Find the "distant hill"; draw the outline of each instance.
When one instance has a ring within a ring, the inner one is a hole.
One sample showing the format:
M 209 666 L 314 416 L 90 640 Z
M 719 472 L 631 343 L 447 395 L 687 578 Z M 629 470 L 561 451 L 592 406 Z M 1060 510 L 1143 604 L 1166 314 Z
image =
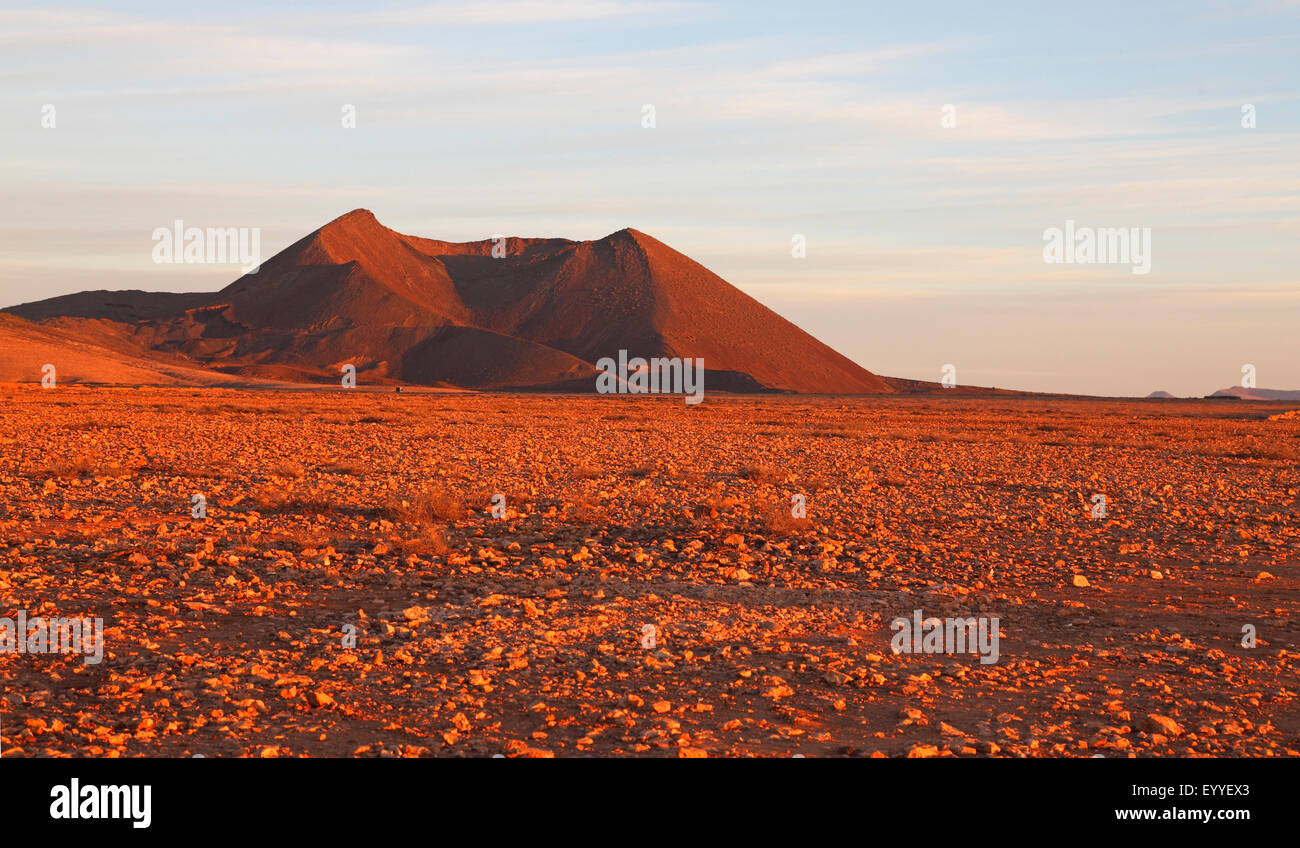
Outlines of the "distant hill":
M 1222 398 L 1231 397 L 1246 400 L 1290 401 L 1291 400 L 1300 401 L 1300 390 L 1277 390 L 1271 389 L 1249 388 L 1236 386 L 1225 389 L 1219 390 L 1208 396 L 1212 398 Z

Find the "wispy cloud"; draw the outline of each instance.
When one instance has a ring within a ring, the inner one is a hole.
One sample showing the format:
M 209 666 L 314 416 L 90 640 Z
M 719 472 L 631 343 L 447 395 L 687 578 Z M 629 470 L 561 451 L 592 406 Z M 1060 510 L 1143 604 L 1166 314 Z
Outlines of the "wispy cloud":
M 691 10 L 692 4 L 659 0 L 503 0 L 490 3 L 456 2 L 439 2 L 375 11 L 349 17 L 350 22 L 374 26 L 407 26 L 429 24 L 444 26 L 459 26 L 470 25 L 485 26 L 581 22 L 635 17 L 676 15 Z

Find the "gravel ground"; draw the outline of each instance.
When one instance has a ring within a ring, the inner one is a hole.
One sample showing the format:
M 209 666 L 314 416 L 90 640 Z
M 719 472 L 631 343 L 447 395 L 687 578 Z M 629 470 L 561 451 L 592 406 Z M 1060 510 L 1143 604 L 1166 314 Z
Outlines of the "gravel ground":
M 1120 401 L 1055 398 L 871 398 L 710 396 L 698 407 L 674 398 L 171 389 L 0 388 L 0 616 L 103 618 L 103 661 L 89 664 L 80 654 L 0 652 L 3 756 L 1133 756 L 1296 756 L 1300 751 L 1295 613 L 1300 599 L 1300 417 L 1270 419 L 1290 406 L 1234 401 Z M 896 653 L 895 618 L 976 618 L 998 636 L 996 653 Z M 1105 495 L 1106 517 L 1093 517 L 1095 494 Z

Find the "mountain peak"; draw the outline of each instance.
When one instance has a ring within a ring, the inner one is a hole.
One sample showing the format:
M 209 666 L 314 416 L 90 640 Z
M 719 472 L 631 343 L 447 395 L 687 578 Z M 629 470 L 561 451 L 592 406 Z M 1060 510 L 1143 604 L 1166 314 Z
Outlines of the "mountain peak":
M 361 208 L 357 208 L 338 217 L 321 228 L 322 229 L 333 227 L 337 225 L 373 224 L 381 226 L 373 213 L 369 209 Z
M 661 244 L 661 242 L 642 232 L 633 228 L 625 227 L 605 237 L 609 240 L 628 239 L 640 245 L 655 244 Z
M 375 258 L 396 252 L 401 247 L 401 237 L 397 233 L 381 224 L 369 209 L 358 208 L 336 218 L 313 232 L 287 252 L 297 255 L 296 247 L 300 247 L 303 257 L 311 264 L 317 264 L 322 261 L 339 264 L 368 257 Z

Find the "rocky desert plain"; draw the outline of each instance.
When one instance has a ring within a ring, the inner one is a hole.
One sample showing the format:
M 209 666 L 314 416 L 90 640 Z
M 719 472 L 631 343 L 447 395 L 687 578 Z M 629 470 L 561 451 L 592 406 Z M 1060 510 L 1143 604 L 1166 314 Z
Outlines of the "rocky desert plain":
M 5 614 L 103 617 L 104 660 L 93 665 L 77 655 L 0 653 L 3 756 L 407 757 L 714 756 L 898 757 L 1295 756 L 1300 753 L 1297 604 L 1300 599 L 1300 422 L 1293 404 L 1228 400 L 1119 401 L 1046 397 L 710 395 L 698 406 L 673 397 L 343 389 L 113 388 L 25 383 L 0 387 L 0 595 Z M 998 618 L 1000 655 L 893 653 L 890 621 L 914 614 Z M 1093 517 L 1093 495 L 1106 495 L 1106 518 Z M 206 500 L 205 518 L 192 513 L 196 493 Z

